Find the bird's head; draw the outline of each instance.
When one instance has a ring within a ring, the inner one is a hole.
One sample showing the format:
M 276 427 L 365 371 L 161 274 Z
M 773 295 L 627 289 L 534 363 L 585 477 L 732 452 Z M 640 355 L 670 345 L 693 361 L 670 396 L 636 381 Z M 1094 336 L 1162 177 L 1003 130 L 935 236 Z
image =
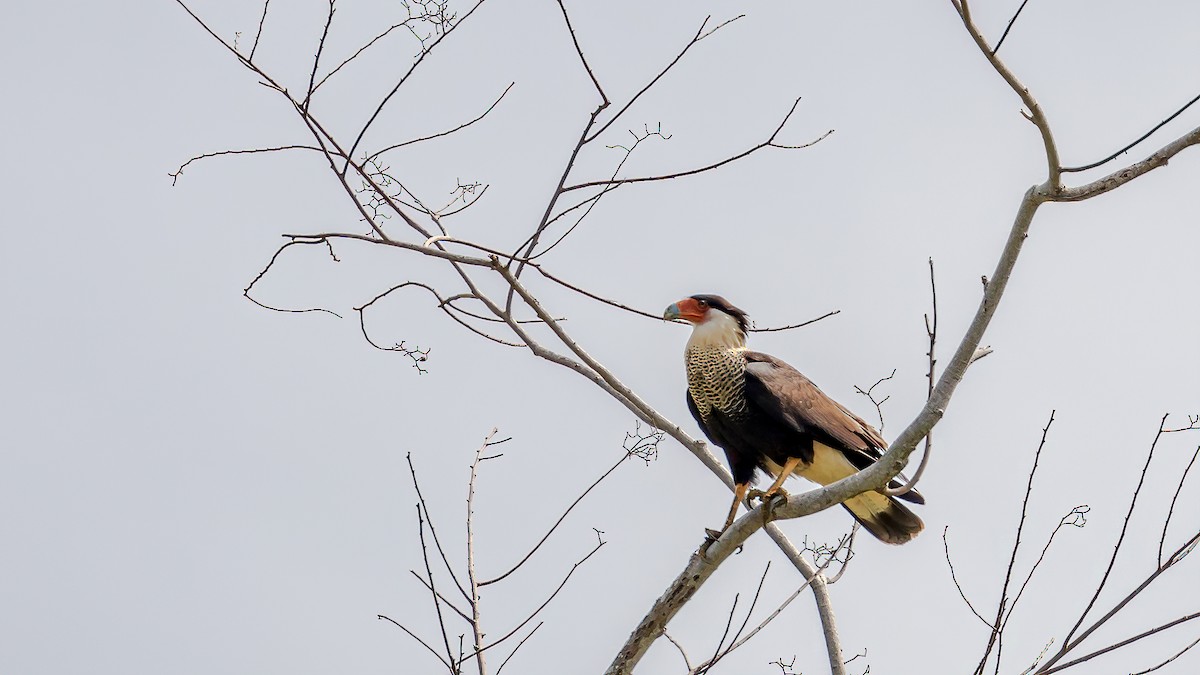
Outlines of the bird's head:
M 710 346 L 744 347 L 748 326 L 747 314 L 720 296 L 715 295 L 701 294 L 685 298 L 669 306 L 665 311 L 663 316 L 665 320 L 683 319 L 693 324 L 693 333 L 688 346 Z

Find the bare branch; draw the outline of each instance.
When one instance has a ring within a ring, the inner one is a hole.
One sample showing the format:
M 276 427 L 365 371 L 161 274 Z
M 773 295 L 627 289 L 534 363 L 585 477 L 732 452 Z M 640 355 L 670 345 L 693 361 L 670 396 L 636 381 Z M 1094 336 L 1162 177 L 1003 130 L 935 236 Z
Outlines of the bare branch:
M 546 221 L 547 227 L 554 222 L 568 213 L 586 204 L 586 209 L 566 231 L 556 240 L 535 255 L 530 256 L 531 260 L 544 256 L 566 239 L 587 217 L 604 196 L 620 187 L 620 184 L 606 186 L 595 195 L 564 211 Z M 629 147 L 614 145 L 606 146 L 610 149 L 620 149 L 625 151 L 624 156 L 614 169 L 609 178 L 615 178 L 640 144 L 651 137 L 657 137 L 664 140 L 669 140 L 672 136 L 663 134 L 660 123 L 655 132 L 650 132 L 647 124 L 644 128 L 644 134 L 640 136 L 630 129 L 630 133 L 634 138 L 634 143 Z
M 1029 120 L 1034 123 L 1042 137 L 1047 164 L 1047 183 L 1053 192 L 1061 189 L 1061 165 L 1056 144 L 1048 122 L 1038 102 L 1023 83 L 1018 79 L 989 47 L 982 33 L 973 22 L 967 0 L 952 0 L 959 10 L 960 17 L 965 27 L 982 53 L 996 71 L 1019 97 L 1030 112 Z
M 451 129 L 426 136 L 413 139 L 389 146 L 375 152 L 367 157 L 365 161 L 373 161 L 385 153 L 396 149 L 441 137 L 447 136 L 475 124 L 492 112 L 515 85 L 515 81 L 510 83 L 495 101 L 476 117 Z
M 577 505 L 597 486 L 609 476 L 629 458 L 636 456 L 634 450 L 628 450 L 607 470 L 581 493 L 567 508 L 546 533 L 520 560 L 507 571 L 497 577 L 480 582 L 480 586 L 486 586 L 501 581 L 515 572 L 536 553 Z M 655 431 L 656 436 L 661 439 L 663 433 Z
M 184 169 L 194 162 L 204 159 L 221 156 L 232 155 L 266 153 L 299 149 L 310 150 L 319 152 L 323 152 L 322 148 L 306 145 L 288 145 L 275 147 L 235 150 L 226 150 L 202 154 L 190 158 L 185 162 L 174 172 L 170 172 L 166 175 L 172 177 L 172 186 L 176 185 L 178 179 L 182 174 Z
M 766 141 L 760 143 L 738 154 L 702 167 L 669 174 L 630 178 L 592 181 L 577 184 L 561 188 L 562 192 L 598 186 L 627 184 L 667 180 L 693 175 L 709 171 L 731 163 L 746 157 L 764 148 L 771 147 L 783 149 L 804 149 L 816 144 L 828 137 L 834 130 L 829 130 L 812 141 L 799 145 L 783 145 L 775 142 L 776 138 L 793 113 L 801 99 L 797 98 L 779 126 Z
M 935 354 L 938 318 L 936 284 L 934 274 L 934 264 L 931 256 L 928 260 L 929 265 L 932 303 L 932 321 L 929 314 L 924 315 L 924 322 L 929 342 L 929 347 L 927 352 L 928 364 L 927 377 L 928 381 L 927 400 L 933 395 L 935 383 L 935 367 L 937 362 Z M 932 437 L 933 432 L 931 428 L 925 436 L 921 462 L 912 477 L 903 485 L 897 488 L 886 488 L 884 493 L 890 496 L 899 496 L 907 493 L 915 487 L 922 477 L 931 457 Z M 987 355 L 976 352 L 970 363 Z
M 1137 504 L 1138 499 L 1155 452 L 1157 444 L 1162 435 L 1167 415 L 1163 415 L 1159 428 L 1152 443 L 1129 505 L 1120 534 L 1114 547 L 1113 553 L 1101 579 L 1091 599 L 1075 624 L 1067 633 L 1063 640 L 1063 645 L 1056 657 L 1051 659 L 1048 665 L 1054 664 L 1057 658 L 1073 647 L 1072 638 L 1094 606 L 1109 579 L 1122 545 L 1128 532 L 1129 524 Z M 1086 637 L 1092 630 L 1088 630 L 1081 636 L 1080 640 Z
M 1197 95 L 1174 113 L 1155 126 L 1138 138 L 1124 147 L 1105 158 L 1083 166 L 1075 167 L 1063 167 L 1062 172 L 1079 172 L 1098 167 L 1112 160 L 1125 153 L 1148 138 L 1164 126 L 1173 120 L 1198 101 L 1200 101 L 1200 95 Z
M 311 240 L 293 240 L 284 244 L 277 249 L 266 266 L 257 274 L 247 287 L 242 290 L 245 298 L 262 308 L 282 313 L 292 313 L 299 314 L 313 312 L 323 312 L 334 316 L 340 319 L 341 315 L 328 309 L 322 308 L 289 309 L 270 306 L 252 297 L 249 293 L 253 288 L 272 268 L 284 250 L 294 245 L 314 245 L 325 244 L 328 248 L 330 255 L 336 263 L 341 261 L 334 254 L 330 242 L 325 238 L 318 238 Z
M 762 585 L 761 579 L 752 605 L 742 625 L 730 646 L 722 652 L 718 646 L 718 652 L 714 657 L 693 669 L 689 667 L 689 673 L 700 673 L 705 672 L 727 655 L 745 644 L 779 616 L 807 588 L 819 579 L 824 579 L 824 572 L 838 557 L 839 552 L 843 550 L 847 551 L 846 563 L 848 563 L 850 550 L 853 544 L 854 535 L 858 528 L 857 522 L 850 534 L 840 538 L 836 547 L 829 550 L 825 562 L 811 575 L 770 614 L 753 629 L 743 637 L 741 635 L 757 602 Z M 840 575 L 846 567 L 844 563 Z M 834 583 L 831 578 L 827 583 Z
M 470 597 L 456 575 L 441 544 L 427 507 L 427 503 L 420 489 L 419 483 L 410 452 L 406 456 L 414 491 L 418 497 L 418 503 L 425 516 L 425 520 L 428 524 L 437 549 L 448 573 L 465 600 L 470 601 Z
M 416 508 L 419 526 L 418 530 L 424 564 L 426 571 L 426 575 L 434 606 L 447 655 L 447 662 L 454 663 L 454 656 L 451 650 L 439 599 L 428 556 L 428 551 L 425 540 L 424 531 L 424 522 L 421 505 L 417 504 Z
M 1192 642 L 1174 655 L 1157 665 L 1145 670 L 1134 673 L 1131 675 L 1146 675 L 1167 665 L 1175 660 L 1191 649 L 1200 644 L 1200 637 L 1198 639 Z
M 329 0 L 329 8 L 326 22 L 313 63 L 306 95 L 301 106 L 304 111 L 307 112 L 313 93 L 316 74 L 335 11 L 335 0 Z
M 994 56 L 998 51 L 1025 7 L 1029 0 L 1023 0 L 1020 6 L 1008 23 L 1003 33 L 990 53 Z
M 688 655 L 682 645 L 677 641 L 664 629 L 663 632 L 663 637 L 667 639 L 670 643 L 676 647 L 684 661 L 685 667 L 690 675 L 694 670 L 691 665 Z
M 711 16 L 706 17 L 693 37 L 670 63 L 644 87 L 640 90 L 597 131 L 585 139 L 585 143 L 593 140 L 615 123 L 640 97 L 650 89 L 680 61 L 690 48 L 702 39 L 724 26 L 740 18 L 745 15 L 740 15 L 717 26 L 707 33 L 703 32 Z M 604 98 L 606 106 L 609 99 Z
M 950 555 L 948 541 L 948 532 L 949 526 L 945 526 L 943 532 L 943 538 L 945 559 L 949 568 L 952 580 L 962 599 L 974 615 L 986 626 L 990 629 L 994 629 L 993 625 L 985 619 L 982 616 L 975 608 L 971 602 L 967 597 L 957 577 Z
M 1166 518 L 1164 520 L 1163 528 L 1159 543 L 1157 560 L 1160 567 L 1162 566 L 1163 562 L 1162 558 L 1164 545 L 1169 526 L 1174 513 L 1176 503 L 1188 474 L 1200 455 L 1200 446 L 1198 446 L 1191 459 L 1185 469 L 1182 473 L 1175 492 L 1172 498 Z
M 377 615 L 378 619 L 387 621 L 398 627 L 423 646 L 443 664 L 452 674 L 456 673 L 455 668 L 442 657 L 437 651 L 421 638 L 403 625 L 385 615 Z
M 357 58 L 369 48 L 398 28 L 409 28 L 412 32 L 411 23 L 415 19 L 419 19 L 424 18 L 419 16 L 415 17 L 410 14 L 409 18 L 402 22 L 391 26 L 372 39 L 324 76 L 316 85 L 313 89 L 314 93 L 327 81 L 344 67 Z
M 473 525 L 475 487 L 478 468 L 482 460 L 484 450 L 491 445 L 491 440 L 498 430 L 494 427 L 487 435 L 475 454 L 475 459 L 471 465 L 467 499 L 466 530 L 467 572 L 468 576 L 470 596 L 469 600 L 472 613 L 472 626 L 475 650 L 473 655 L 476 659 L 479 675 L 486 675 L 486 665 L 483 649 L 484 634 L 481 626 L 479 587 L 475 570 L 474 532 Z M 522 623 L 518 630 L 525 625 Z
M 594 548 L 574 564 L 560 583 L 545 601 L 540 605 L 523 621 L 515 628 L 504 636 L 489 644 L 478 649 L 476 655 L 480 654 L 485 650 L 490 649 L 507 640 L 518 632 L 538 615 L 562 590 L 576 570 L 581 566 L 607 543 L 599 537 L 603 532 L 594 529 L 597 535 L 598 541 Z
M 588 62 L 580 45 L 576 34 L 569 17 L 565 6 L 562 0 L 558 0 L 558 4 L 575 48 L 581 62 L 602 100 L 600 107 L 601 110 L 609 105 L 609 100 Z
M 468 623 L 472 621 L 471 617 L 461 610 L 434 588 L 430 586 L 428 582 L 413 570 L 409 570 L 410 574 L 428 590 L 432 592 L 448 607 L 453 610 Z
M 1060 202 L 1082 201 L 1111 191 L 1159 167 L 1166 166 L 1171 158 L 1186 148 L 1200 144 L 1200 126 L 1168 144 L 1142 161 L 1135 163 L 1088 184 L 1072 188 L 1064 188 L 1055 194 L 1048 196 L 1049 200 Z
M 347 160 L 340 173 L 344 176 L 350 163 L 350 159 L 354 154 L 362 139 L 386 106 L 417 68 L 423 63 L 425 59 L 438 45 L 479 8 L 485 0 L 479 0 L 459 19 L 447 28 L 429 46 L 424 46 L 420 54 L 412 65 L 383 99 L 361 129 L 350 149 L 346 154 Z
M 504 666 L 511 660 L 516 653 L 536 632 L 545 622 L 539 622 L 517 645 L 504 660 L 496 671 L 496 675 L 500 675 Z
M 776 327 L 769 327 L 765 328 L 751 327 L 748 332 L 754 333 L 757 332 L 780 332 L 804 327 L 835 315 L 840 314 L 841 310 L 833 310 L 815 318 L 797 324 L 793 324 Z
M 1005 612 L 1008 602 L 1008 594 L 1026 520 L 1033 483 L 1050 428 L 1055 420 L 1056 411 L 1052 410 L 1048 421 L 1042 432 L 1042 436 L 1035 454 L 1033 465 L 1030 471 L 1024 497 L 1022 501 L 1021 512 L 1011 553 L 998 603 L 996 618 L 989 624 L 992 628 L 981 660 L 975 671 L 976 675 L 982 675 L 988 659 L 998 640 L 1002 638 Z M 997 651 L 997 668 L 999 665 L 1000 655 Z
M 873 392 L 882 383 L 893 379 L 897 371 L 894 369 L 888 376 L 878 379 L 872 386 L 865 390 L 854 384 L 855 392 L 868 398 L 875 408 L 880 422 L 878 430 L 882 433 L 885 425 L 881 407 L 883 403 L 890 399 L 890 395 L 886 396 L 882 400 L 877 400 L 874 396 Z
M 263 30 L 264 23 L 266 18 L 270 0 L 264 0 L 263 9 L 253 45 L 249 56 L 247 60 L 252 62 L 260 40 Z
M 1062 518 L 1049 537 L 1038 558 L 1031 567 L 1029 572 L 1009 607 L 1000 626 L 1000 631 L 1004 629 L 1024 592 L 1045 557 L 1057 534 L 1065 526 L 1080 528 L 1086 526 L 1086 516 L 1092 508 L 1088 505 L 1084 504 L 1076 506 Z
M 1175 626 L 1195 619 L 1200 618 L 1200 611 L 1179 618 L 1093 652 L 1074 660 L 1052 668 L 1044 668 L 1038 671 L 1038 675 L 1048 675 L 1087 661 L 1093 658 L 1128 645 L 1158 633 Z

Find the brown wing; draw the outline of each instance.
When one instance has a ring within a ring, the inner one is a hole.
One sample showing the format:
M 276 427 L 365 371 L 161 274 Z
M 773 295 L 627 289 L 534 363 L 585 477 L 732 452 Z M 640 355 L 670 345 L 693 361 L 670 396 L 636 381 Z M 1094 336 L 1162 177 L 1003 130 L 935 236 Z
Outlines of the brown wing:
M 764 412 L 798 430 L 814 435 L 833 447 L 852 452 L 864 453 L 872 459 L 878 458 L 887 445 L 875 429 L 827 395 L 806 377 L 788 364 L 767 354 L 747 351 L 746 390 L 747 398 Z
M 872 465 L 887 448 L 887 443 L 873 427 L 824 393 L 804 375 L 786 363 L 769 355 L 757 352 L 746 352 L 747 361 L 745 393 L 749 405 L 799 434 L 822 442 L 841 451 L 857 469 L 862 470 Z M 924 503 L 924 497 L 915 490 L 910 490 L 898 498 L 915 503 Z M 889 487 L 896 488 L 901 485 L 895 480 L 889 482 Z

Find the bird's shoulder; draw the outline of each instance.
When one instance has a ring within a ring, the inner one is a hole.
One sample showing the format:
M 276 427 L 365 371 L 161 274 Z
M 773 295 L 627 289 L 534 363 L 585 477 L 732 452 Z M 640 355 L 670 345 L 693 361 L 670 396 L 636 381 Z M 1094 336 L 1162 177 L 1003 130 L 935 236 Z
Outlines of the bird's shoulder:
M 826 394 L 811 380 L 789 364 L 771 355 L 760 352 L 746 351 L 747 394 L 761 405 L 787 417 L 792 417 L 803 426 L 822 431 L 847 448 L 870 452 L 885 449 L 888 444 L 871 425 Z

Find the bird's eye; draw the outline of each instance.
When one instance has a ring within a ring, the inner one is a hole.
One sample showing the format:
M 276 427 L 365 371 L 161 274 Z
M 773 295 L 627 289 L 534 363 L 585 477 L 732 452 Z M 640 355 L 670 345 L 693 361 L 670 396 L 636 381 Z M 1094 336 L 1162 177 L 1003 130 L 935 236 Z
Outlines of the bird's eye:
M 698 300 L 697 303 L 699 308 L 704 309 L 708 308 L 708 303 L 704 300 Z

